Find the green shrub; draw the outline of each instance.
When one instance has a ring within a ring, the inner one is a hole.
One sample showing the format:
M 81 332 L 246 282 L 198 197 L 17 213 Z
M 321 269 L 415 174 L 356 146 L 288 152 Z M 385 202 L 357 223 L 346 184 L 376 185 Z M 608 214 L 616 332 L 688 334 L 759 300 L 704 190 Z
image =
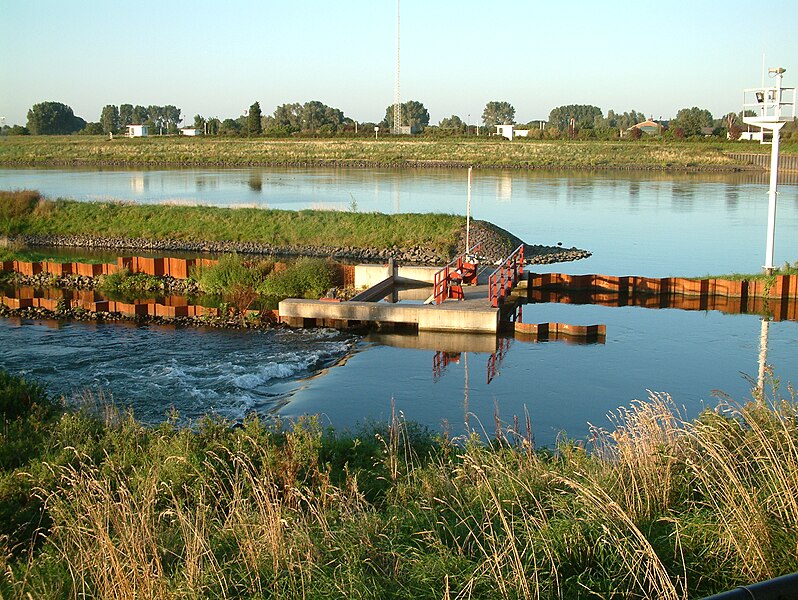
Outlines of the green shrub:
M 103 292 L 113 295 L 129 297 L 139 297 L 147 294 L 162 293 L 164 290 L 164 283 L 160 278 L 142 273 L 133 273 L 131 274 L 129 270 L 125 269 L 116 273 L 108 275 L 102 276 L 98 282 L 97 289 Z
M 236 288 L 256 288 L 267 276 L 273 270 L 273 261 L 261 261 L 253 263 L 246 263 L 236 254 L 230 254 L 222 257 L 215 265 L 207 266 L 197 266 L 192 272 L 192 277 L 196 279 L 204 293 L 224 295 Z
M 326 261 L 319 259 L 309 259 L 305 258 L 298 261 L 283 271 L 274 271 L 258 286 L 257 290 L 261 295 L 273 298 L 287 298 L 291 297 L 312 298 L 318 298 L 324 295 L 333 284 L 333 273 L 331 267 Z
M 16 234 L 22 231 L 24 222 L 31 215 L 41 199 L 39 192 L 32 190 L 16 190 L 14 191 L 0 191 L 0 232 L 8 234 Z
M 51 403 L 46 394 L 44 387 L 0 370 L 0 415 L 4 420 L 9 421 L 28 415 L 38 407 L 50 407 Z

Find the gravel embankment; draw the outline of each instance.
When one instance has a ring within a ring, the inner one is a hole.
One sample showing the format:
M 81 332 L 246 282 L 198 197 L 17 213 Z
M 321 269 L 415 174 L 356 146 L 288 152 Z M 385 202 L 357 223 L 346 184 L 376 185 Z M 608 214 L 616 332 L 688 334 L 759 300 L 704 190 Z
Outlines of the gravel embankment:
M 26 234 L 15 239 L 30 247 L 60 247 L 115 250 L 121 253 L 150 252 L 167 252 L 214 253 L 218 254 L 229 253 L 289 256 L 317 256 L 352 261 L 378 262 L 393 258 L 401 262 L 420 264 L 438 264 L 451 257 L 442 257 L 432 249 L 420 246 L 381 248 L 369 247 L 363 248 L 347 246 L 281 246 L 256 242 L 212 241 L 200 242 L 138 238 L 99 237 L 82 235 L 44 235 Z M 473 221 L 471 229 L 471 245 L 480 244 L 479 256 L 486 262 L 495 263 L 507 256 L 524 241 L 487 221 Z M 528 263 L 548 263 L 572 261 L 590 256 L 589 252 L 575 248 L 566 248 L 525 244 L 525 255 Z M 461 249 L 465 247 L 465 227 L 455 247 Z

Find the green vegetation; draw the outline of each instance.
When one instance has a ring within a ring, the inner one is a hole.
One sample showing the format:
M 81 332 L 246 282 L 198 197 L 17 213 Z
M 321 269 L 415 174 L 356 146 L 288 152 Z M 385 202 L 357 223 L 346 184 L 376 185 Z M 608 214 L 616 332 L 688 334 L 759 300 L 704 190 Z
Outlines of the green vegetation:
M 258 285 L 257 290 L 261 295 L 274 299 L 293 298 L 318 298 L 324 295 L 333 285 L 333 276 L 331 268 L 325 261 L 319 259 L 302 258 L 285 270 L 273 271 Z
M 116 298 L 137 298 L 150 296 L 164 292 L 165 286 L 161 278 L 141 273 L 130 273 L 128 269 L 124 269 L 112 274 L 100 276 L 97 284 L 96 289 L 107 294 L 111 297 Z
M 695 279 L 724 279 L 732 281 L 757 280 L 775 283 L 775 277 L 779 275 L 798 275 L 798 260 L 794 264 L 787 262 L 781 267 L 777 267 L 771 275 L 768 275 L 763 272 L 749 274 L 741 273 L 735 273 L 720 275 L 708 275 Z
M 0 235 L 30 234 L 80 235 L 118 237 L 136 237 L 190 241 L 224 241 L 264 243 L 279 246 L 310 246 L 374 248 L 420 246 L 447 249 L 456 239 L 465 222 L 464 217 L 436 214 L 383 214 L 308 210 L 292 211 L 247 208 L 231 209 L 201 206 L 196 207 L 115 203 L 90 203 L 65 200 L 49 200 L 41 198 L 37 192 L 0 192 Z
M 196 266 L 191 274 L 203 292 L 220 297 L 232 307 L 242 313 L 255 303 L 266 306 L 276 306 L 280 300 L 290 297 L 301 298 L 320 298 L 333 286 L 333 269 L 326 260 L 303 258 L 287 265 L 281 264 L 279 269 L 274 262 L 266 260 L 247 260 L 233 254 L 222 257 L 217 264 L 209 266 Z
M 96 398 L 86 398 L 95 410 L 64 411 L 37 386 L 0 371 L 0 595 L 4 598 L 325 598 L 664 598 L 698 597 L 798 570 L 798 406 L 793 398 L 765 397 L 759 389 L 754 402 L 740 408 L 725 402 L 693 422 L 683 422 L 669 397 L 658 395 L 617 413 L 611 431 L 595 430 L 588 444 L 563 440 L 555 450 L 535 451 L 531 435 L 504 429 L 489 445 L 475 438 L 458 441 L 436 436 L 399 420 L 346 436 L 323 430 L 315 419 L 304 419 L 289 428 L 250 417 L 239 428 L 210 417 L 190 428 L 178 427 L 173 417 L 155 429 L 145 427 Z
M 265 260 L 249 261 L 245 262 L 242 258 L 235 254 L 223 256 L 216 264 L 209 266 L 195 266 L 191 275 L 199 284 L 203 292 L 211 294 L 223 294 L 237 286 L 242 286 L 255 289 L 270 274 L 274 267 L 274 262 Z
M 721 141 L 717 138 L 680 141 L 645 136 L 639 141 L 559 140 L 537 140 L 520 138 L 511 143 L 496 137 L 404 137 L 380 136 L 380 140 L 337 137 L 322 139 L 222 139 L 214 137 L 177 137 L 119 138 L 112 140 L 95 136 L 2 136 L 0 140 L 0 165 L 170 165 L 189 166 L 322 165 L 361 166 L 365 165 L 412 166 L 474 165 L 479 167 L 576 168 L 709 169 L 746 167 L 727 156 L 731 152 L 766 152 L 758 143 Z M 798 142 L 783 139 L 781 149 L 784 154 L 798 153 Z

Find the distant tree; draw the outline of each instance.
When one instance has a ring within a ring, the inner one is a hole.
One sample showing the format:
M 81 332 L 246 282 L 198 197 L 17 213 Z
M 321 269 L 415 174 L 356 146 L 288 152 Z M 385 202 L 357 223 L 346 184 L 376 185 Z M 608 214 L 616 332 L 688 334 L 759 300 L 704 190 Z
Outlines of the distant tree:
M 27 127 L 32 135 L 47 135 L 70 134 L 84 129 L 86 123 L 82 118 L 75 116 L 72 109 L 68 106 L 59 102 L 43 102 L 33 106 L 27 113 Z
M 132 123 L 128 124 L 134 124 L 139 125 L 143 124 L 148 121 L 149 117 L 148 112 L 146 108 L 140 105 L 136 105 L 133 109 L 132 114 Z
M 112 133 L 117 133 L 120 128 L 120 115 L 118 107 L 114 105 L 106 105 L 102 110 L 100 120 L 102 131 L 101 133 L 107 134 Z
M 645 114 L 639 111 L 632 110 L 621 114 L 609 109 L 606 118 L 600 115 L 594 118 L 594 128 L 619 129 L 626 130 L 634 125 L 646 120 Z
M 128 125 L 133 124 L 133 105 L 129 104 L 123 104 L 119 106 L 119 121 L 120 129 L 124 129 Z
M 7 129 L 7 135 L 30 135 L 30 132 L 28 128 L 23 126 L 18 125 L 14 125 Z
M 101 135 L 105 133 L 102 123 L 98 122 L 87 122 L 83 130 L 78 133 L 89 135 Z
M 207 133 L 210 135 L 219 135 L 221 126 L 221 122 L 217 117 L 212 117 L 207 120 Z
M 259 103 L 256 100 L 250 107 L 248 112 L 246 130 L 248 135 L 253 136 L 261 135 L 263 131 L 261 121 L 262 115 Z
M 145 122 L 153 131 L 157 130 L 159 134 L 163 134 L 164 120 L 162 107 L 157 105 L 150 105 L 146 108 L 148 117 Z
M 204 132 L 207 121 L 200 114 L 194 115 L 193 127 Z
M 568 132 L 572 130 L 571 123 L 571 119 L 574 119 L 576 129 L 589 128 L 593 128 L 597 118 L 601 118 L 603 114 L 602 110 L 598 107 L 591 105 L 565 105 L 554 108 L 550 113 L 548 122 L 550 126 L 555 127 L 559 130 Z
M 439 127 L 442 129 L 452 130 L 458 132 L 464 132 L 466 128 L 466 125 L 459 116 L 455 115 L 451 115 L 451 117 L 446 118 L 442 119 L 439 123 Z
M 737 123 L 733 123 L 728 129 L 728 135 L 729 139 L 734 140 L 739 140 L 741 136 L 742 132 L 742 128 Z
M 302 120 L 302 105 L 298 103 L 288 103 L 277 106 L 272 116 L 266 118 L 266 128 L 273 131 L 277 129 L 285 133 L 297 132 L 301 130 Z
M 300 114 L 300 127 L 302 131 L 316 132 L 322 127 L 327 127 L 333 131 L 343 123 L 344 117 L 343 112 L 338 109 L 330 107 L 319 101 L 310 101 L 303 104 L 299 112 Z
M 497 125 L 514 124 L 515 109 L 510 103 L 503 101 L 489 101 L 486 105 L 483 111 L 482 118 L 483 124 L 487 127 L 491 127 Z
M 172 105 L 167 105 L 161 108 L 161 114 L 164 126 L 166 127 L 168 133 L 177 133 L 179 124 L 182 120 L 181 114 L 182 110 Z
M 410 126 L 418 129 L 422 129 L 428 125 L 430 120 L 429 112 L 420 101 L 410 100 L 401 104 L 402 120 L 401 126 Z M 394 104 L 390 104 L 386 109 L 385 118 L 380 126 L 390 129 L 393 125 Z
M 685 136 L 690 136 L 701 135 L 703 127 L 714 127 L 712 114 L 708 110 L 695 107 L 690 108 L 684 108 L 679 110 L 675 118 L 670 124 L 671 127 L 681 129 Z
M 229 118 L 220 123 L 219 133 L 222 135 L 231 135 L 235 136 L 240 134 L 242 130 L 241 123 L 237 120 L 231 119 Z

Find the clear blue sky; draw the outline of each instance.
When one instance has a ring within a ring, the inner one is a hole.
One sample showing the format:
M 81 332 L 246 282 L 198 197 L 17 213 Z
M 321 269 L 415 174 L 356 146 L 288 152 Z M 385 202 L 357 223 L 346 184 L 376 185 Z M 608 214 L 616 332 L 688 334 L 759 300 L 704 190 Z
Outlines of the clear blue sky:
M 265 115 L 284 102 L 319 100 L 360 121 L 379 121 L 394 98 L 396 0 L 210 1 L 0 0 L 0 115 L 9 124 L 25 124 L 27 110 L 35 103 L 50 100 L 66 103 L 87 121 L 97 121 L 104 104 L 176 104 L 189 122 L 195 114 L 235 118 L 257 99 Z M 738 1 L 594 1 L 546 2 L 530 0 L 402 0 L 402 100 L 419 99 L 428 108 L 433 124 L 454 113 L 475 124 L 488 100 L 505 100 L 514 105 L 518 122 L 547 117 L 551 109 L 562 104 L 591 104 L 620 112 L 632 109 L 667 119 L 683 107 L 706 107 L 716 117 L 741 108 L 742 89 L 760 84 L 763 53 L 768 66 L 784 66 L 786 86 L 798 86 L 798 4 L 793 0 L 772 0 L 766 3 Z

